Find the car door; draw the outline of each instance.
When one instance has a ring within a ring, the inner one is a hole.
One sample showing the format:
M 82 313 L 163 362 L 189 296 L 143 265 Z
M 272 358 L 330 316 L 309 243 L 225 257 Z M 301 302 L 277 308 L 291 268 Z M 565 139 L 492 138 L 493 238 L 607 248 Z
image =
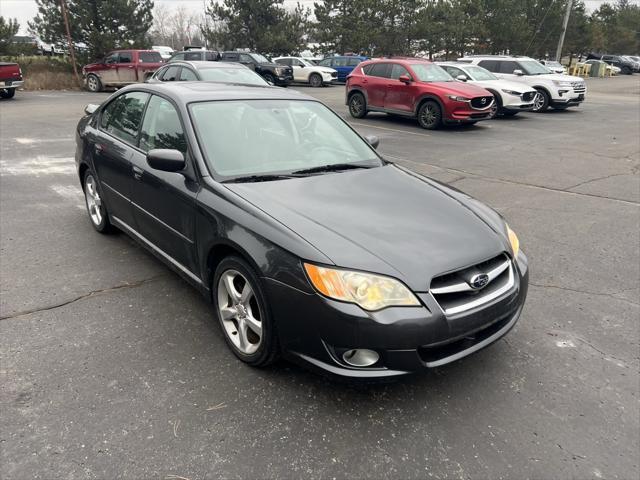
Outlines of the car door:
M 413 82 L 407 84 L 398 80 L 402 76 L 407 76 L 412 79 L 414 79 L 404 66 L 397 64 L 392 64 L 389 77 L 387 84 L 386 94 L 384 100 L 384 106 L 386 110 L 400 111 L 409 113 L 413 112 L 414 97 L 416 96 L 419 87 Z
M 307 67 L 299 60 L 295 58 L 290 59 L 290 65 L 293 69 L 294 81 L 299 82 L 307 82 L 309 79 L 310 71 L 311 69 Z
M 117 71 L 118 83 L 121 84 L 135 83 L 137 80 L 136 70 L 136 66 L 134 62 L 133 52 L 129 51 L 120 51 L 118 55 Z
M 99 128 L 92 152 L 94 168 L 101 186 L 101 192 L 110 213 L 129 225 L 134 225 L 133 213 L 131 209 L 130 200 L 133 183 L 131 158 L 135 148 L 144 110 L 149 94 L 142 92 L 131 92 L 117 97 L 104 107 L 100 115 Z
M 387 84 L 389 80 L 391 72 L 391 64 L 380 62 L 382 63 L 376 63 L 366 66 L 363 70 L 365 77 L 362 82 L 365 87 L 367 95 L 367 102 L 368 106 L 381 109 L 384 108 L 385 102 L 385 96 L 387 92 Z
M 184 269 L 192 273 L 198 270 L 195 246 L 195 199 L 198 189 L 195 172 L 189 157 L 189 152 L 182 122 L 178 111 L 170 101 L 157 95 L 152 95 L 148 103 L 141 129 L 139 147 L 132 154 L 132 173 L 134 185 L 132 189 L 131 200 L 138 233 L 148 242 Z M 183 172 L 166 172 L 153 169 L 147 164 L 146 153 L 153 149 L 168 149 L 179 150 L 185 156 L 188 166 Z
M 114 84 L 118 82 L 117 68 L 118 66 L 118 53 L 116 52 L 110 54 L 106 56 L 103 62 L 105 68 L 99 72 L 103 85 Z
M 352 67 L 348 66 L 348 57 L 334 57 L 332 63 L 332 68 L 336 69 L 338 73 L 338 80 L 342 82 L 346 82 L 346 76 L 352 71 Z

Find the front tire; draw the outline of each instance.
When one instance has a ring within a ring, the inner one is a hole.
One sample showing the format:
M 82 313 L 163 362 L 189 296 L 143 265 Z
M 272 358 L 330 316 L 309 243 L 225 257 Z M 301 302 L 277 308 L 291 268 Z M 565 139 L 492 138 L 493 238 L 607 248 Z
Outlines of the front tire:
M 428 100 L 421 105 L 418 111 L 418 122 L 423 129 L 434 130 L 440 128 L 442 125 L 442 112 L 439 105 L 434 101 Z
M 323 82 L 322 77 L 321 75 L 316 73 L 312 73 L 309 78 L 309 82 L 312 87 L 317 88 L 322 87 Z
M 534 106 L 532 110 L 534 112 L 542 112 L 546 111 L 549 107 L 550 101 L 550 96 L 545 90 L 541 89 L 536 89 L 538 93 L 536 95 L 533 102 Z
M 353 93 L 349 98 L 348 105 L 351 116 L 358 119 L 362 118 L 367 115 L 366 102 L 364 95 L 360 93 Z
M 14 97 L 16 89 L 14 88 L 10 88 L 12 89 L 4 89 L 0 90 L 0 97 L 2 98 L 9 99 Z
M 272 74 L 266 73 L 263 78 L 272 85 L 276 86 L 275 85 L 275 78 Z
M 101 233 L 105 234 L 112 231 L 112 226 L 111 226 L 106 208 L 99 192 L 98 183 L 94 173 L 89 168 L 85 173 L 83 183 L 85 199 L 85 202 L 91 223 L 95 230 Z
M 223 332 L 226 342 L 234 354 L 242 361 L 254 367 L 264 367 L 274 362 L 278 358 L 279 349 L 276 330 L 265 294 L 259 278 L 252 267 L 244 260 L 236 256 L 230 256 L 221 261 L 215 271 L 212 287 L 215 312 Z
M 91 92 L 98 93 L 96 92 L 100 92 L 104 89 L 100 80 L 96 75 L 92 74 L 90 74 L 87 78 L 87 89 Z

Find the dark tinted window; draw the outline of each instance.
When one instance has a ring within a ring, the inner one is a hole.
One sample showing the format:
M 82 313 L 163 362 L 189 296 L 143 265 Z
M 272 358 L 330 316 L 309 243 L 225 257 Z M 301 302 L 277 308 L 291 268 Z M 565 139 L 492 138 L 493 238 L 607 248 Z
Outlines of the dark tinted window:
M 338 67 L 343 67 L 347 66 L 347 59 L 342 57 L 338 57 L 340 58 L 334 58 L 333 61 L 333 66 Z
M 386 63 L 377 63 L 372 65 L 370 71 L 369 69 L 368 75 L 378 77 L 386 78 L 390 78 L 391 69 L 391 65 Z
M 236 53 L 227 53 L 223 54 L 223 60 L 234 61 L 238 61 L 239 55 Z
M 167 68 L 164 73 L 161 79 L 163 81 L 177 81 L 178 79 L 179 71 L 181 67 L 177 66 L 172 66 L 168 68 Z
M 184 59 L 187 61 L 198 61 L 202 59 L 202 52 L 197 51 L 195 52 L 186 52 L 185 55 Z
M 172 61 L 177 60 L 184 60 L 185 58 L 185 53 L 180 53 L 173 55 L 170 60 Z
M 145 115 L 140 142 L 140 148 L 145 151 L 153 149 L 174 149 L 186 153 L 187 146 L 179 115 L 174 106 L 168 101 L 158 96 L 153 95 L 150 101 Z
M 498 62 L 494 60 L 483 60 L 479 62 L 479 66 L 480 66 L 492 72 L 498 72 L 497 67 L 498 69 Z
M 356 66 L 363 61 L 357 58 L 349 58 L 348 61 L 347 65 L 350 66 Z
M 194 81 L 198 80 L 198 79 L 195 73 L 189 68 L 183 67 L 180 74 L 180 81 Z
M 118 54 L 116 53 L 112 54 L 111 54 L 105 57 L 104 62 L 105 63 L 107 64 L 112 63 L 117 63 L 118 61 Z
M 321 61 L 319 63 L 320 66 L 331 67 L 331 65 L 332 59 L 330 58 L 326 58 L 328 59 L 324 59 Z
M 252 57 L 250 55 L 246 54 L 240 54 L 239 57 L 239 61 L 242 63 L 254 63 L 254 61 Z
M 147 93 L 139 92 L 132 92 L 121 96 L 116 99 L 107 106 L 102 113 L 101 124 L 102 129 L 111 134 L 132 145 L 136 145 L 137 141 L 137 137 L 141 122 L 145 104 L 149 96 Z
M 140 52 L 139 55 L 139 63 L 159 63 L 163 60 L 159 52 Z
M 118 63 L 132 63 L 132 52 L 120 52 L 119 55 Z
M 209 51 L 205 53 L 206 60 L 209 61 L 217 61 L 219 57 L 219 56 L 218 52 L 209 52 Z
M 274 62 L 280 65 L 285 65 L 290 66 L 291 64 L 291 59 L 289 58 L 284 58 L 280 59 L 274 60 L 276 61 Z
M 509 74 L 513 74 L 513 71 L 520 68 L 517 62 L 511 61 L 503 61 L 499 62 L 499 69 L 498 73 Z
M 392 67 L 391 71 L 390 78 L 398 80 L 400 76 L 401 76 L 405 75 L 410 77 L 410 75 L 408 71 L 402 66 L 397 64 L 393 64 Z

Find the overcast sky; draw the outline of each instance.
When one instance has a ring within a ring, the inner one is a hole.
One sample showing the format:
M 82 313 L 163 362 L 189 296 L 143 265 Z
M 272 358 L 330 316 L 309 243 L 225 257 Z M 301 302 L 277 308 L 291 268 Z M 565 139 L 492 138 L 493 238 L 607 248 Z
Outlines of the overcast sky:
M 37 11 L 35 0 L 0 0 L 0 15 L 6 17 L 13 18 L 17 18 L 21 26 L 21 33 L 25 33 L 28 20 L 32 19 L 36 15 Z M 164 4 L 171 8 L 174 8 L 182 4 L 187 6 L 191 10 L 195 12 L 202 12 L 204 9 L 204 2 L 209 0 L 156 0 L 155 5 Z M 290 5 L 295 5 L 298 1 L 303 5 L 312 8 L 314 0 L 285 0 L 285 4 Z M 585 0 L 585 4 L 589 10 L 593 10 L 605 1 L 599 0 Z M 633 3 L 639 3 L 640 0 L 633 0 Z M 609 0 L 610 3 L 614 0 Z

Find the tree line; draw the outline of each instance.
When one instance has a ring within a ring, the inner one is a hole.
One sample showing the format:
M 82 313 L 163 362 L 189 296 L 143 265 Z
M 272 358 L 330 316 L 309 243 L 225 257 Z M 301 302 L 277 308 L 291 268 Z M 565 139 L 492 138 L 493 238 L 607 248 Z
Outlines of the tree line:
M 96 58 L 115 48 L 147 48 L 153 44 L 163 44 L 179 48 L 188 43 L 206 43 L 210 48 L 225 49 L 246 48 L 268 54 L 298 54 L 314 44 L 317 53 L 359 53 L 371 56 L 396 55 L 413 55 L 454 57 L 471 53 L 507 53 L 540 57 L 553 55 L 561 30 L 566 0 L 327 0 L 315 2 L 313 8 L 286 8 L 283 0 L 209 0 L 202 14 L 188 13 L 184 8 L 171 12 L 161 5 L 154 7 L 153 0 L 66 0 L 73 41 L 85 44 L 91 57 Z M 563 53 L 574 55 L 590 52 L 633 54 L 640 51 L 640 6 L 627 0 L 604 3 L 595 11 L 587 13 L 583 0 L 573 1 Z M 47 43 L 64 43 L 66 38 L 59 0 L 37 0 L 38 13 L 28 26 Z M 17 28 L 15 21 L 0 19 L 0 47 L 6 43 L 7 32 L 15 32 Z

